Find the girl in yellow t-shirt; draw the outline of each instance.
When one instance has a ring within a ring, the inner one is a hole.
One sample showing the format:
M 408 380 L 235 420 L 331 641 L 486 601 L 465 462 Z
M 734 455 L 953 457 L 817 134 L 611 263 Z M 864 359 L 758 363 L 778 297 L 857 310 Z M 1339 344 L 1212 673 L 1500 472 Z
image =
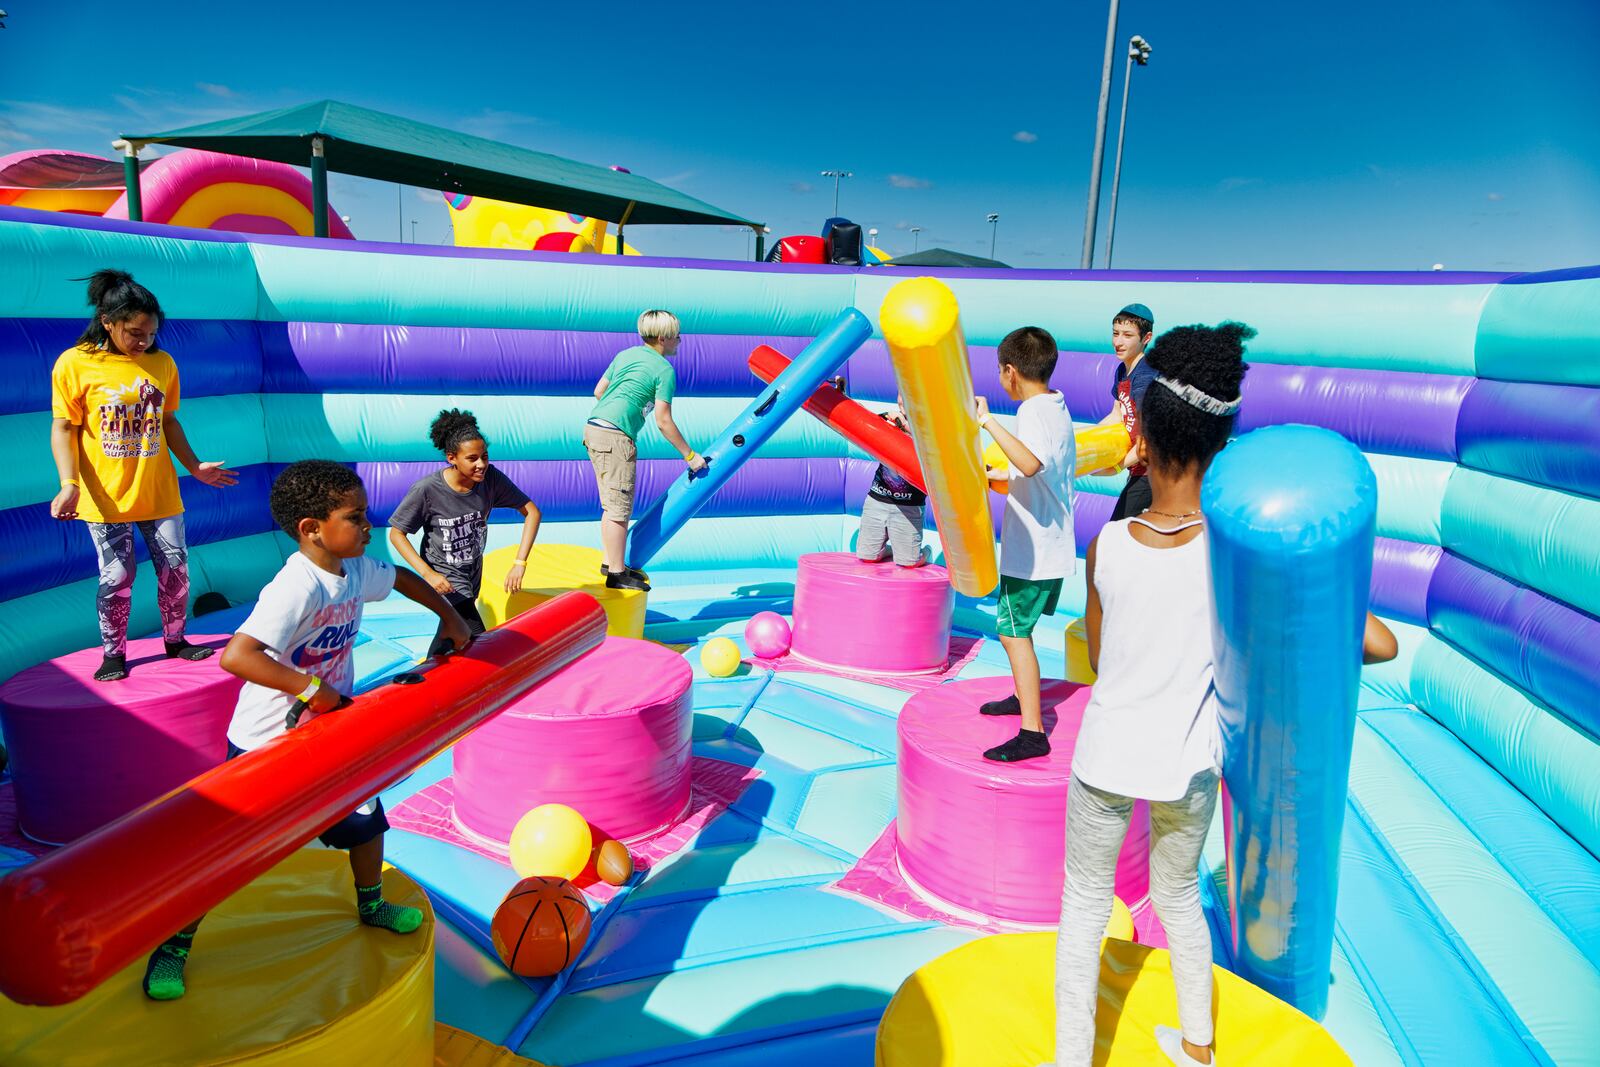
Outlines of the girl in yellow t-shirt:
M 157 596 L 167 656 L 195 661 L 211 656 L 212 650 L 191 645 L 184 638 L 189 585 L 181 497 L 169 450 L 200 482 L 217 488 L 236 485 L 236 474 L 218 462 L 199 462 L 176 417 L 180 393 L 178 371 L 170 355 L 155 346 L 163 314 L 154 295 L 125 272 L 107 269 L 88 278 L 88 301 L 96 312 L 76 345 L 59 356 L 52 373 L 52 451 L 62 486 L 49 507 L 53 518 L 85 520 L 99 559 L 97 606 L 105 660 L 93 676 L 100 682 L 127 678 L 125 650 L 135 569 L 133 529 L 139 527 L 158 577 Z

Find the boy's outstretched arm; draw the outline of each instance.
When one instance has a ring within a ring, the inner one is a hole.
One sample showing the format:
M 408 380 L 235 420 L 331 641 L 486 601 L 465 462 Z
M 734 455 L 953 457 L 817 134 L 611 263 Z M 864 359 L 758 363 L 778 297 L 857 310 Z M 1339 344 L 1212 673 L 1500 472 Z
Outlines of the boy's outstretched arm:
M 1087 547 L 1085 555 L 1087 591 L 1084 618 L 1088 659 L 1091 668 L 1097 675 L 1101 641 L 1102 609 L 1094 583 L 1095 565 L 1098 536 Z
M 225 648 L 220 659 L 223 669 L 247 682 L 297 696 L 311 684 L 313 676 L 283 664 L 271 656 L 267 646 L 256 638 L 244 633 L 236 633 Z M 346 698 L 331 686 L 324 684 L 315 690 L 307 705 L 315 714 L 335 710 Z
M 1033 477 L 1044 465 L 1033 452 L 1019 439 L 992 417 L 986 397 L 978 396 L 975 400 L 975 413 L 978 420 L 1004 452 L 1010 465 L 1011 477 Z
M 1391 630 L 1370 611 L 1366 617 L 1365 629 L 1363 639 L 1363 664 L 1373 664 L 1387 662 L 1394 659 L 1398 653 L 1398 642 Z
M 449 603 L 415 572 L 403 567 L 396 567 L 394 588 L 402 595 L 434 612 L 439 618 L 441 623 L 439 635 L 450 640 L 456 652 L 463 650 L 471 640 L 471 634 L 465 622 Z

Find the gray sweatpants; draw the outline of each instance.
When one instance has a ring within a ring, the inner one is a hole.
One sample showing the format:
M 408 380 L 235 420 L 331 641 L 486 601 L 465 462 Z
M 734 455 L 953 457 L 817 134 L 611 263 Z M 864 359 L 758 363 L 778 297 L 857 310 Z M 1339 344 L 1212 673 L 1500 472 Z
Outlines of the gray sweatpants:
M 1095 789 L 1075 777 L 1070 782 L 1067 815 L 1065 877 L 1057 955 L 1057 1067 L 1089 1067 L 1093 1058 L 1101 940 L 1112 912 L 1116 863 L 1131 817 L 1134 799 Z M 1212 1043 L 1212 953 L 1210 933 L 1200 904 L 1198 863 L 1218 795 L 1218 775 L 1211 770 L 1194 775 L 1184 796 L 1175 802 L 1149 802 L 1151 828 L 1149 868 L 1151 898 L 1168 938 L 1180 1022 L 1185 1040 L 1206 1047 Z
M 863 502 L 861 520 L 857 543 L 857 554 L 860 559 L 871 562 L 883 559 L 886 545 L 891 550 L 895 564 L 906 567 L 915 566 L 922 562 L 921 557 L 925 508 L 921 506 L 892 504 L 869 496 Z

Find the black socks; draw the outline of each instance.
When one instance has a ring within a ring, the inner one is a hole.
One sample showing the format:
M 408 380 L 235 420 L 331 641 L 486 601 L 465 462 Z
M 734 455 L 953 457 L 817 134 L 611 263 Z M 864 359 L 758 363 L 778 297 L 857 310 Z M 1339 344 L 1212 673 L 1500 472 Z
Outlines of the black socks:
M 988 716 L 1012 716 L 1021 714 L 1020 703 L 1017 695 L 1013 694 L 1002 699 L 985 703 L 979 707 L 980 714 Z
M 1050 753 L 1051 747 L 1047 737 L 1042 731 L 1021 730 L 1015 738 L 983 753 L 986 759 L 1001 762 L 1016 762 L 1045 756 Z
M 101 666 L 94 672 L 93 679 L 98 682 L 107 682 L 125 680 L 128 676 L 125 655 L 104 655 Z
M 178 658 L 188 661 L 201 661 L 214 655 L 215 649 L 190 644 L 185 638 L 175 642 L 165 642 L 165 650 L 167 658 Z

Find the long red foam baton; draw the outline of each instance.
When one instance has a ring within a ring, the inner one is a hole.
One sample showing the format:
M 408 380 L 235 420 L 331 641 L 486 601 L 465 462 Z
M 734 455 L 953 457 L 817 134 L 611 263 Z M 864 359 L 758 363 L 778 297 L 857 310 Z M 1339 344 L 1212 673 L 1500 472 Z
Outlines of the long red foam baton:
M 923 492 L 927 491 L 921 468 L 911 436 L 895 427 L 832 385 L 823 385 L 803 404 L 804 409 L 852 443 L 902 476 Z M 748 361 L 752 373 L 769 384 L 789 366 L 790 359 L 769 346 L 761 345 L 753 350 Z
M 360 804 L 605 640 L 606 617 L 594 597 L 571 591 L 524 613 L 475 641 L 468 651 L 436 663 L 412 684 L 391 683 L 358 697 L 344 710 L 319 716 L 259 749 L 203 773 L 172 792 L 65 847 L 0 879 L 0 993 L 22 1004 L 53 1005 L 74 1001 L 241 888 Z

